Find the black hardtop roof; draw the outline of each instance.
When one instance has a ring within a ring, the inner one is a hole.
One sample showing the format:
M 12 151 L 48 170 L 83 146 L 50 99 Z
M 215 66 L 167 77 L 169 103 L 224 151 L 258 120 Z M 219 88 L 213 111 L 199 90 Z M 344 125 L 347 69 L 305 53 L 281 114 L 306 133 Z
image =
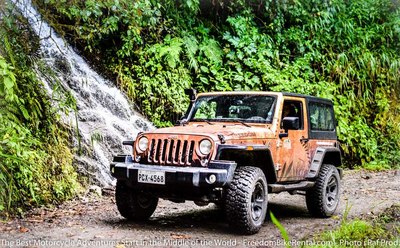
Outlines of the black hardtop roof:
M 329 104 L 333 104 L 332 100 L 324 98 L 318 97 L 313 96 L 309 95 L 294 93 L 286 92 L 282 92 L 283 95 L 286 96 L 300 97 L 305 98 L 308 100 L 310 100 L 316 102 L 321 102 Z

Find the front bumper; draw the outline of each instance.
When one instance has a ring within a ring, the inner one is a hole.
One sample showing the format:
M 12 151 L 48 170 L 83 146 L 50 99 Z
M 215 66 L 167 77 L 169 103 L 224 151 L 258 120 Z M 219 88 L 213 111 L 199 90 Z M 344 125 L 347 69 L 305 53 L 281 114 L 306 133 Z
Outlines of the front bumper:
M 219 161 L 221 160 L 210 161 L 207 168 L 201 167 L 190 167 L 168 166 L 152 165 L 135 163 L 130 155 L 125 155 L 123 156 L 116 156 L 110 166 L 111 175 L 119 180 L 127 181 L 131 186 L 148 186 L 171 187 L 189 186 L 203 188 L 212 188 L 223 187 L 231 182 L 236 167 L 236 163 L 231 161 Z M 138 170 L 143 170 L 159 172 L 165 172 L 165 185 L 157 185 L 148 183 L 138 182 Z M 211 175 L 215 175 L 215 182 L 210 181 L 209 179 Z

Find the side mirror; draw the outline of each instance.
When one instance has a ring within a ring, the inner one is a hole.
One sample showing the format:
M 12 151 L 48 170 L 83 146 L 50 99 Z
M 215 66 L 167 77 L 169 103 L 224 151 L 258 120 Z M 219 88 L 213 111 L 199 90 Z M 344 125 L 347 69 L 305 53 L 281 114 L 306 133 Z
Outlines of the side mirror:
M 282 121 L 282 125 L 286 133 L 287 133 L 287 130 L 296 130 L 300 129 L 300 125 L 299 118 L 297 117 L 284 117 Z

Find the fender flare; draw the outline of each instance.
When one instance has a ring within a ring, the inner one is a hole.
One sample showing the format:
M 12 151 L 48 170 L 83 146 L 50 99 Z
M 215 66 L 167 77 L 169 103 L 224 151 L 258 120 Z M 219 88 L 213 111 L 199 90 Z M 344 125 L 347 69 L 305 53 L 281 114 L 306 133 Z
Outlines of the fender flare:
M 275 168 L 271 152 L 268 146 L 260 145 L 228 145 L 222 144 L 218 146 L 216 155 L 215 159 L 220 160 L 222 155 L 222 160 L 223 158 L 224 153 L 233 152 L 259 153 L 257 156 L 261 156 L 266 159 L 266 164 L 259 166 L 264 172 L 265 176 L 267 177 L 268 183 L 274 183 L 277 181 L 277 177 Z
M 311 163 L 309 171 L 307 175 L 306 174 L 306 179 L 314 179 L 318 176 L 321 166 L 326 163 L 331 164 L 337 167 L 341 165 L 341 153 L 339 148 L 335 147 L 317 147 L 317 148 L 311 161 Z M 340 169 L 339 172 L 342 178 L 342 174 Z

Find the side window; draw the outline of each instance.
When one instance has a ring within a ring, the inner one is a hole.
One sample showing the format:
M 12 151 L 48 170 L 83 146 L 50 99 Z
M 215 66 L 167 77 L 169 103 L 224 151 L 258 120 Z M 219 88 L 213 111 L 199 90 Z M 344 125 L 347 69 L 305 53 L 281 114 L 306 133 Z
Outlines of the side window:
M 300 129 L 303 129 L 303 109 L 302 102 L 299 101 L 285 100 L 283 106 L 282 115 L 281 120 L 286 117 L 298 117 L 299 119 Z M 281 128 L 282 126 L 282 120 L 281 122 Z
M 314 102 L 310 102 L 309 106 L 310 108 L 310 118 L 311 130 L 314 131 L 334 131 L 335 129 L 334 115 L 332 106 L 326 104 Z

